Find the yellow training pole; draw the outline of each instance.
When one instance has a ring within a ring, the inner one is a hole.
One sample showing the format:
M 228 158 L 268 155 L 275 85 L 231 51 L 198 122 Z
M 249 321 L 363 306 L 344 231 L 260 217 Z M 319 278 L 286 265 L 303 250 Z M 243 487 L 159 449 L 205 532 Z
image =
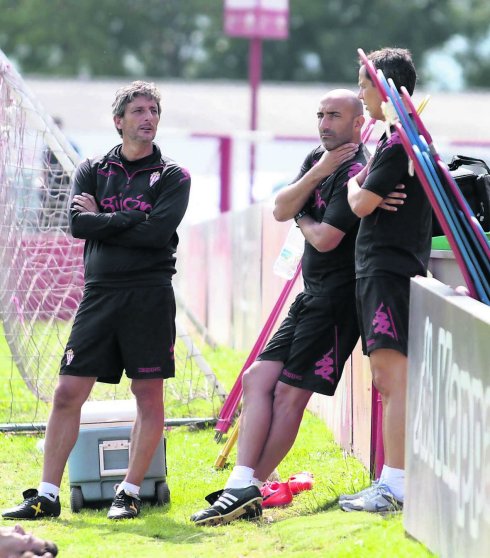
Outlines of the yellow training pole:
M 231 450 L 238 438 L 239 426 L 239 418 L 235 423 L 223 448 L 215 462 L 214 467 L 218 469 L 224 468 Z

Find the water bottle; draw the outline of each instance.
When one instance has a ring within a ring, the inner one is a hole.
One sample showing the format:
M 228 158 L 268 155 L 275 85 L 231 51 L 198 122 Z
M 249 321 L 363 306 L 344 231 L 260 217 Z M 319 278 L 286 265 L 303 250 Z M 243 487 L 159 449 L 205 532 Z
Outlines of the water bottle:
M 288 233 L 279 255 L 274 263 L 273 270 L 275 274 L 287 279 L 292 279 L 296 271 L 298 265 L 303 255 L 305 239 L 300 229 L 299 229 L 294 222 Z

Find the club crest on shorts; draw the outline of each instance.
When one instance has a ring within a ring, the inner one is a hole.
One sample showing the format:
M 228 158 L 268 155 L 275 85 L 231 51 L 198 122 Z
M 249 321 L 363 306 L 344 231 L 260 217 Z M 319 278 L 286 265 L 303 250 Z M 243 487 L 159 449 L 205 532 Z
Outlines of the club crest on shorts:
M 74 357 L 74 352 L 71 348 L 67 350 L 65 354 L 66 355 L 66 359 L 67 365 L 70 365 Z
M 161 175 L 160 171 L 155 171 L 150 175 L 149 182 L 149 186 L 151 187 L 159 180 Z

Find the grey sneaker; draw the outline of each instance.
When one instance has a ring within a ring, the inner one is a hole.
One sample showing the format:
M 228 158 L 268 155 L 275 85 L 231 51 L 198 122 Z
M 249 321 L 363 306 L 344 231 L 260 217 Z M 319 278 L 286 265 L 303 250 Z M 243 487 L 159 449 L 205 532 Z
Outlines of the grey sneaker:
M 374 489 L 368 491 L 362 496 L 354 500 L 349 500 L 340 502 L 340 508 L 344 511 L 348 512 L 357 511 L 364 511 L 374 513 L 392 513 L 401 512 L 403 509 L 403 502 L 396 499 L 387 486 L 378 484 Z
M 374 481 L 371 485 L 356 493 L 352 494 L 341 494 L 339 497 L 339 504 L 344 501 L 350 501 L 355 500 L 361 497 L 363 497 L 369 492 L 373 490 L 378 486 L 379 482 L 380 481 Z

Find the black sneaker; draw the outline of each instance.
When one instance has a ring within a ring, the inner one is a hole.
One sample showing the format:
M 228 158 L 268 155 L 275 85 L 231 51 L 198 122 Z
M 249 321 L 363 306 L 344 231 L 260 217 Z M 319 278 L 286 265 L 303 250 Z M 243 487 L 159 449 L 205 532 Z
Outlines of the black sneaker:
M 131 519 L 137 517 L 140 511 L 141 501 L 138 496 L 127 492 L 125 490 L 121 490 L 114 498 L 114 499 L 107 515 L 108 519 Z
M 51 501 L 50 499 L 43 496 L 39 496 L 37 489 L 28 489 L 23 492 L 24 501 L 16 507 L 6 510 L 2 514 L 2 518 L 16 520 L 20 519 L 31 520 L 43 519 L 49 517 L 59 517 L 61 509 L 59 498 L 58 496 L 55 501 Z
M 192 515 L 190 519 L 197 525 L 202 526 L 211 526 L 221 524 L 225 524 L 237 519 L 254 519 L 261 516 L 262 512 L 261 501 L 262 503 L 262 496 L 258 487 L 252 485 L 245 488 L 234 489 L 230 488 L 213 493 L 206 497 L 207 501 L 212 504 L 209 508 L 202 510 Z
M 240 520 L 251 520 L 256 519 L 262 515 L 262 505 L 257 505 L 239 517 Z M 215 492 L 211 493 L 205 497 L 206 501 L 212 506 L 218 499 L 222 495 L 225 490 L 222 489 Z

